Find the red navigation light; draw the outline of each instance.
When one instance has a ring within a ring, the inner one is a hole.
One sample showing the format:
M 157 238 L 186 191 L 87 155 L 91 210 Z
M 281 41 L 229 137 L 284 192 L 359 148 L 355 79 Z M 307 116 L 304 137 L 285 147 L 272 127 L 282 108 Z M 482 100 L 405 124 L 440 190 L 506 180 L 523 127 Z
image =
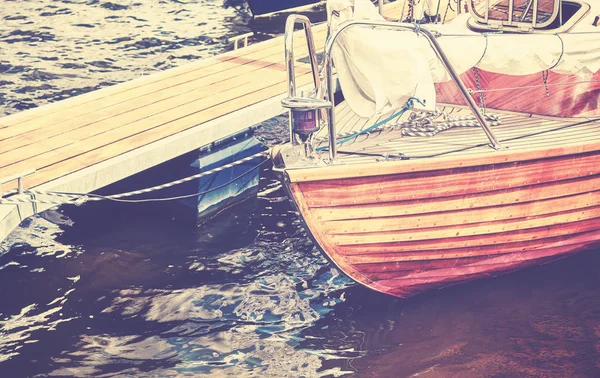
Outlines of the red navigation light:
M 292 109 L 293 125 L 293 132 L 302 135 L 309 135 L 319 130 L 319 127 L 317 110 L 306 110 Z

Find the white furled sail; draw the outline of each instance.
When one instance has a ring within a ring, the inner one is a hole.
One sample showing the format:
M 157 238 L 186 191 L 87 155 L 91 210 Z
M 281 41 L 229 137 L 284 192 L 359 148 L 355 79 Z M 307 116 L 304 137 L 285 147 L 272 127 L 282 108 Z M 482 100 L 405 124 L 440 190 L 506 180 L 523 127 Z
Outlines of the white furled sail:
M 338 77 L 345 99 L 354 112 L 363 117 L 369 117 L 375 114 L 387 114 L 404 107 L 409 97 L 416 97 L 425 103 L 428 109 L 435 109 L 435 90 L 428 61 L 428 56 L 422 52 L 422 38 L 411 32 L 402 32 L 402 38 L 398 38 L 400 33 L 387 30 L 377 30 L 370 27 L 354 27 L 346 30 L 340 34 L 332 53 Z M 335 30 L 342 22 L 353 20 L 362 20 L 385 21 L 369 0 L 328 0 L 327 5 L 330 18 L 331 30 Z M 399 41 L 404 48 L 398 49 Z
M 389 113 L 402 108 L 410 97 L 416 97 L 425 102 L 425 109 L 431 110 L 435 108 L 436 98 L 434 83 L 449 81 L 450 77 L 425 37 L 411 31 L 400 31 L 362 26 L 348 28 L 341 33 L 333 50 L 333 58 L 342 90 L 349 105 L 357 115 L 365 117 Z M 460 74 L 474 67 L 491 72 L 509 75 L 527 75 L 549 70 L 557 73 L 590 76 L 600 70 L 600 28 L 592 25 L 594 16 L 600 12 L 600 1 L 590 2 L 590 11 L 569 32 L 557 33 L 482 33 L 471 30 L 467 25 L 470 14 L 460 14 L 448 24 L 429 24 L 423 27 L 441 34 L 437 39 L 455 70 Z M 385 21 L 369 0 L 327 0 L 329 22 L 333 31 L 344 21 L 361 20 Z

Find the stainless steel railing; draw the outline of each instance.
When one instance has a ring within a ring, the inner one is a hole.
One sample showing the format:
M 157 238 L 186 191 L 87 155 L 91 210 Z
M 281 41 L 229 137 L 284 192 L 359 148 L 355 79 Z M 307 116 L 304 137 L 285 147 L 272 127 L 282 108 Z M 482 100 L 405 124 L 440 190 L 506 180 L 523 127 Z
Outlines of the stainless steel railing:
M 396 23 L 380 21 L 349 21 L 339 25 L 337 29 L 331 33 L 327 41 L 325 49 L 323 64 L 326 81 L 326 100 L 333 101 L 334 85 L 332 67 L 331 51 L 337 38 L 343 31 L 355 26 L 367 26 L 378 27 L 395 30 L 410 30 L 414 32 L 418 32 L 426 38 L 455 83 L 458 85 L 460 91 L 482 128 L 490 142 L 493 148 L 498 150 L 503 148 L 488 125 L 484 117 L 461 79 L 437 41 L 435 36 L 428 30 L 417 25 Z M 331 161 L 335 159 L 337 153 L 335 135 L 336 135 L 335 114 L 334 109 L 328 109 L 329 154 Z
M 294 29 L 296 24 L 301 24 L 304 28 L 308 46 L 309 56 L 315 87 L 316 89 L 320 83 L 318 65 L 311 23 L 308 17 L 300 15 L 290 15 L 287 19 L 285 29 L 285 51 L 286 69 L 290 78 L 289 93 L 292 97 L 296 95 L 295 76 L 295 70 L 293 48 L 293 43 Z
M 333 78 L 332 59 L 331 55 L 334 44 L 336 40 L 342 32 L 350 28 L 359 26 L 376 27 L 394 30 L 408 30 L 421 34 L 426 38 L 453 80 L 458 86 L 460 91 L 494 149 L 498 150 L 503 148 L 493 133 L 475 102 L 433 34 L 428 30 L 419 25 L 395 23 L 384 21 L 350 21 L 340 24 L 337 29 L 331 32 L 327 39 L 321 71 L 319 69 L 315 52 L 310 21 L 305 16 L 293 15 L 287 19 L 285 37 L 285 56 L 289 82 L 288 95 L 290 99 L 296 97 L 296 87 L 294 67 L 293 38 L 294 27 L 296 23 L 303 23 L 306 32 L 309 54 L 315 87 L 315 91 L 311 97 L 322 99 L 333 105 L 335 85 Z M 329 156 L 331 161 L 335 160 L 337 154 L 335 112 L 334 106 L 326 107 L 329 141 Z M 292 128 L 292 119 L 290 115 L 290 141 L 296 141 Z M 324 79 L 325 86 L 321 85 Z
M 296 98 L 296 86 L 294 48 L 294 31 L 296 24 L 302 24 L 305 31 L 307 42 L 309 56 L 315 89 L 315 94 L 317 93 L 321 82 L 319 75 L 319 68 L 317 59 L 311 23 L 307 16 L 299 15 L 290 15 L 286 20 L 284 40 L 286 70 L 288 74 L 288 98 Z M 297 140 L 292 130 L 292 117 L 290 115 L 290 141 L 293 143 Z

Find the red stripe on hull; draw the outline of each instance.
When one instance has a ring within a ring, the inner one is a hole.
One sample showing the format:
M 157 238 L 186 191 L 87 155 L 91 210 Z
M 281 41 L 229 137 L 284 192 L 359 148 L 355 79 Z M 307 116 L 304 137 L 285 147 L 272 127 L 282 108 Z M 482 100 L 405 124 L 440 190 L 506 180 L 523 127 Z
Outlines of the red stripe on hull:
M 586 116 L 600 116 L 600 72 L 584 77 L 549 72 L 547 81 L 549 97 L 548 98 L 541 73 L 519 76 L 498 74 L 479 70 L 480 84 L 482 90 L 494 89 L 494 91 L 483 93 L 486 107 L 503 110 L 563 117 Z M 464 99 L 452 81 L 447 83 L 436 84 L 437 101 L 443 103 L 465 105 Z M 475 90 L 479 89 L 473 71 L 467 71 L 460 76 L 467 87 Z M 473 97 L 479 106 L 482 106 L 479 93 L 474 93 Z M 499 88 L 514 88 L 512 90 L 495 90 Z

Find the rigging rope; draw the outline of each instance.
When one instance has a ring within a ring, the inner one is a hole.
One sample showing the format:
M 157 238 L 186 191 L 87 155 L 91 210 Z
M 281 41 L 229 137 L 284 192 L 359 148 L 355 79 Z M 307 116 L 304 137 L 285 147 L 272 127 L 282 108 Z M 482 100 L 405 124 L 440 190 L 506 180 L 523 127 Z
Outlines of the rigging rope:
M 486 108 L 486 104 L 484 92 L 483 92 L 480 78 L 479 69 L 476 67 L 471 68 L 472 72 L 473 72 L 477 87 L 477 92 L 474 93 L 479 93 L 479 97 L 480 103 L 479 105 L 482 110 L 482 111 L 485 115 Z
M 456 110 L 453 107 L 449 113 L 444 112 L 444 123 L 432 123 L 419 125 L 414 118 L 400 123 L 382 125 L 369 131 L 380 133 L 384 131 L 401 130 L 403 136 L 414 136 L 429 137 L 435 135 L 441 131 L 449 129 L 453 127 L 475 127 L 480 126 L 474 115 L 454 116 L 450 115 Z M 500 124 L 498 116 L 486 113 L 485 118 L 489 123 L 490 126 L 496 126 Z M 336 140 L 350 136 L 354 136 L 357 132 L 349 131 L 341 132 L 336 135 Z M 329 138 L 325 136 L 313 138 L 313 141 L 319 144 L 327 142 Z M 431 117 L 429 112 L 425 117 L 420 117 L 419 122 L 426 117 Z M 436 119 L 440 114 L 435 114 Z M 419 136 L 417 133 L 421 133 Z M 435 131 L 435 133 L 430 132 Z
M 415 117 L 402 125 L 401 126 L 401 132 L 403 136 L 412 137 L 432 137 L 442 131 L 457 127 L 477 127 L 481 126 L 477 120 L 473 119 L 473 117 L 458 117 L 455 119 L 447 119 L 447 115 L 443 114 L 426 114 L 421 117 Z M 486 114 L 484 117 L 489 126 L 496 126 L 500 124 L 498 116 Z M 438 118 L 443 115 L 446 118 L 444 123 L 434 123 L 433 119 Z
M 367 128 L 359 131 L 341 139 L 336 141 L 336 144 L 341 144 L 352 139 L 354 139 L 361 135 L 365 134 L 385 124 L 391 120 L 398 117 L 402 116 L 405 112 L 414 107 L 414 101 L 416 101 L 423 106 L 426 106 L 421 100 L 415 97 L 410 97 L 406 102 L 405 107 L 399 111 Z M 320 152 L 328 149 L 328 146 L 323 146 L 316 149 L 316 151 Z

